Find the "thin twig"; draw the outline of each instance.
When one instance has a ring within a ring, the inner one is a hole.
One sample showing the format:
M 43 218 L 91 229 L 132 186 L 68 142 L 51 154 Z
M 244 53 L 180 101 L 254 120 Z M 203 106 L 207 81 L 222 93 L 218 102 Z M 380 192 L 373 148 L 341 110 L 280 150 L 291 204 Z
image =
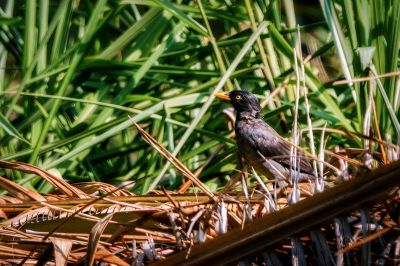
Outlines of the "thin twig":
M 171 153 L 167 150 L 160 144 L 149 134 L 138 125 L 137 123 L 133 122 L 138 131 L 142 136 L 145 141 L 155 149 L 165 158 L 171 163 L 179 170 L 198 187 L 213 200 L 217 202 L 218 200 L 219 202 L 218 197 L 217 197 L 210 191 L 208 187 L 203 184 L 190 170 Z
M 363 245 L 368 242 L 369 242 L 386 233 L 392 229 L 391 227 L 387 227 L 372 234 L 342 249 L 337 252 L 336 255 L 342 254 L 358 247 Z
M 333 82 L 332 86 L 333 85 L 335 86 L 338 85 L 342 85 L 352 83 L 362 82 L 366 81 L 370 81 L 382 78 L 394 77 L 395 76 L 400 76 L 400 71 L 393 71 L 395 72 L 390 72 L 379 75 L 374 76 L 370 77 L 371 76 L 365 77 L 357 78 L 349 80 L 340 80 Z

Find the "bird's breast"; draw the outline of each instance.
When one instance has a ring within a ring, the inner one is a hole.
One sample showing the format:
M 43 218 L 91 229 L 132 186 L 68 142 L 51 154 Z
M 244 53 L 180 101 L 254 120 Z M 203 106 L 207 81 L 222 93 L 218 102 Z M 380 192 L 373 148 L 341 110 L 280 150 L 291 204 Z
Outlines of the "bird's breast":
M 253 149 L 252 140 L 251 135 L 252 137 L 252 128 L 253 130 L 252 124 L 241 121 L 239 121 L 236 125 L 235 129 L 237 146 L 238 146 L 238 149 L 241 154 L 246 160 L 246 161 L 250 163 L 255 162 L 260 160 L 260 157 L 256 150 Z

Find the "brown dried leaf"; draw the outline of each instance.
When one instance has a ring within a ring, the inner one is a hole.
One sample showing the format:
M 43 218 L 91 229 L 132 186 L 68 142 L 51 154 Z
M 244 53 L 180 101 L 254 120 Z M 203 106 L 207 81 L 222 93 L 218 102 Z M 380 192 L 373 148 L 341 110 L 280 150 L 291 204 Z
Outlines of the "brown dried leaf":
M 87 248 L 87 252 L 85 261 L 85 265 L 93 265 L 93 263 L 96 258 L 96 250 L 102 234 L 106 228 L 111 219 L 114 214 L 110 212 L 110 214 L 106 216 L 97 223 L 92 229 L 89 236 L 89 243 Z M 110 256 L 115 257 L 110 253 L 107 254 L 107 258 L 110 254 Z
M 0 177 L 0 187 L 7 191 L 9 194 L 21 200 L 22 201 L 33 201 L 31 200 L 38 201 L 46 201 L 45 197 L 44 197 L 40 194 L 34 191 L 28 189 L 5 178 L 1 176 Z
M 5 195 L 1 195 L 0 198 L 0 204 L 16 204 L 24 202 L 20 199 L 13 197 Z
M 77 188 L 69 184 L 62 179 L 55 176 L 49 172 L 27 163 L 19 162 L 12 162 L 0 160 L 0 167 L 16 170 L 24 173 L 35 174 L 42 177 L 55 187 L 59 189 L 61 192 L 70 197 L 89 198 L 89 196 L 85 193 Z
M 97 192 L 108 193 L 109 196 L 133 196 L 134 194 L 128 191 L 121 188 L 116 187 L 110 184 L 105 183 L 101 182 L 84 182 L 80 183 L 76 183 L 72 185 L 88 194 L 93 194 Z
M 190 180 L 214 201 L 218 202 L 219 200 L 209 189 L 206 185 L 205 185 L 180 161 L 172 154 L 159 143 L 148 133 L 144 130 L 136 123 L 134 123 L 134 124 L 138 131 L 142 136 L 145 141 L 155 149 L 165 158 L 169 161 Z
M 73 244 L 72 240 L 65 239 L 53 237 L 48 238 L 51 240 L 54 246 L 54 255 L 56 266 L 64 266 L 67 264 L 71 249 Z
M 103 248 L 100 248 L 96 253 L 94 259 L 97 260 L 116 265 L 121 266 L 129 266 L 131 265 L 127 263 L 118 257 L 114 255 L 110 252 Z
M 14 217 L 3 222 L 2 223 L 3 226 L 8 226 L 17 227 L 25 225 L 25 224 L 37 219 L 39 221 L 40 221 L 39 217 L 49 216 L 51 212 L 51 210 L 47 207 L 42 207 L 40 208 L 34 208 L 28 209 L 22 213 L 17 216 Z
M 0 210 L 0 218 L 3 219 L 8 219 L 8 217 L 6 213 L 1 209 Z

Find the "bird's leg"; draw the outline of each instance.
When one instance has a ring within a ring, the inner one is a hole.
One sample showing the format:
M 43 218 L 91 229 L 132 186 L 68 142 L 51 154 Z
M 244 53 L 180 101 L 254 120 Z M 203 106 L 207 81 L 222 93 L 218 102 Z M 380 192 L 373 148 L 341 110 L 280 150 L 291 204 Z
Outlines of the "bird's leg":
M 248 221 L 252 221 L 252 210 L 248 192 L 247 184 L 248 174 L 247 170 L 244 166 L 243 161 L 243 159 L 239 152 L 237 154 L 240 170 L 241 168 L 242 178 L 242 188 L 246 198 L 247 203 L 246 206 L 246 216 Z
M 243 177 L 247 180 L 248 176 L 248 172 L 245 166 L 244 167 L 244 162 L 243 158 L 239 152 L 238 151 L 237 155 L 239 167 L 241 171 Z

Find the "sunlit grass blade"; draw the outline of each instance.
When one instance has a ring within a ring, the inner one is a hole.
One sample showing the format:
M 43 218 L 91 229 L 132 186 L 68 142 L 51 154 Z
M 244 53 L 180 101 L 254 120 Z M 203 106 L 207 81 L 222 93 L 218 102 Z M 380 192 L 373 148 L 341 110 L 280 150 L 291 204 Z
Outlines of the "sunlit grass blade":
M 22 136 L 18 131 L 8 120 L 5 116 L 0 113 L 0 127 L 11 136 L 16 138 L 24 142 L 29 145 L 31 145 L 31 143 Z
M 177 155 L 199 122 L 210 106 L 215 97 L 214 93 L 222 89 L 225 83 L 236 68 L 244 56 L 252 46 L 262 32 L 268 24 L 264 22 L 259 25 L 257 31 L 255 31 L 244 45 L 227 70 L 213 91 L 210 97 L 202 107 L 199 112 L 195 119 L 194 118 L 189 127 L 181 138 L 174 151 L 172 154 L 175 156 Z M 170 165 L 168 162 L 163 168 L 161 172 L 152 183 L 150 187 L 149 186 L 149 191 L 153 190 L 157 185 L 160 180 L 167 170 Z
M 200 24 L 195 20 L 170 3 L 169 0 L 153 0 L 154 2 L 165 10 L 169 12 L 180 20 L 188 26 L 204 36 L 207 36 L 207 30 Z
M 104 0 L 100 0 L 96 5 L 90 20 L 89 20 L 86 33 L 84 37 L 81 41 L 81 46 L 74 55 L 70 66 L 58 90 L 58 95 L 63 96 L 72 78 L 75 73 L 75 70 L 78 66 L 83 57 L 86 50 L 95 33 L 99 28 L 98 21 L 102 15 L 105 11 L 106 1 Z M 45 121 L 43 126 L 43 130 L 40 135 L 39 138 L 35 144 L 35 147 L 30 157 L 29 162 L 36 162 L 38 154 L 50 127 L 51 124 L 60 106 L 61 101 L 56 99 L 53 104 L 48 117 Z

